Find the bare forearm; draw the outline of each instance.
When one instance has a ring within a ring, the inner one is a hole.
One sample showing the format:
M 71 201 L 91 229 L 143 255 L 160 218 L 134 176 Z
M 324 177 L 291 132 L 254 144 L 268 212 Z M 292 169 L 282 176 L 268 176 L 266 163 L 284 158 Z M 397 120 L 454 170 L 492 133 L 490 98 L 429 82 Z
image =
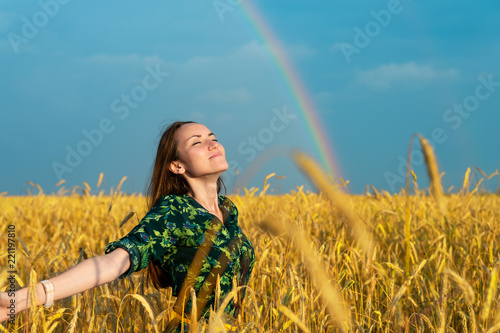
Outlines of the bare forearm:
M 112 281 L 116 279 L 121 274 L 117 266 L 113 266 L 113 263 L 104 256 L 98 256 L 83 261 L 74 267 L 59 275 L 50 279 L 54 286 L 54 300 L 59 300 L 82 292 Z
M 110 254 L 91 258 L 84 261 L 57 276 L 49 279 L 54 286 L 54 300 L 60 300 L 112 281 L 116 279 L 129 268 L 129 257 L 127 252 L 121 249 L 117 249 Z M 15 292 L 15 296 L 10 298 L 9 302 L 13 299 L 15 303 L 15 312 L 17 313 L 28 308 L 28 289 L 24 288 Z M 35 297 L 36 305 L 43 305 L 46 301 L 45 293 L 41 283 L 37 283 L 35 291 Z M 5 303 L 6 299 L 2 299 L 0 303 Z M 0 304 L 0 306 L 7 306 L 4 304 Z

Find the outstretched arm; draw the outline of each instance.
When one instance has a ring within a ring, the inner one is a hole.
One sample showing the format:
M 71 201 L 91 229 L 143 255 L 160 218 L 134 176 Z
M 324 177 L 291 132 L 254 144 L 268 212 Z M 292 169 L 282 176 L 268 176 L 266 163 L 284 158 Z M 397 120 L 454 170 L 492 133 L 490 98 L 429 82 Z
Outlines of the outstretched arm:
M 108 254 L 87 259 L 59 275 L 49 279 L 54 286 L 54 300 L 59 300 L 82 292 L 117 279 L 120 275 L 127 271 L 130 266 L 130 260 L 129 253 L 121 248 L 118 248 Z M 28 289 L 24 288 L 16 291 L 14 297 L 9 297 L 7 292 L 0 292 L 0 323 L 9 319 L 11 300 L 14 299 L 15 303 L 15 313 L 25 310 L 29 307 L 28 300 Z M 41 283 L 36 284 L 36 305 L 42 305 L 46 302 L 45 292 Z

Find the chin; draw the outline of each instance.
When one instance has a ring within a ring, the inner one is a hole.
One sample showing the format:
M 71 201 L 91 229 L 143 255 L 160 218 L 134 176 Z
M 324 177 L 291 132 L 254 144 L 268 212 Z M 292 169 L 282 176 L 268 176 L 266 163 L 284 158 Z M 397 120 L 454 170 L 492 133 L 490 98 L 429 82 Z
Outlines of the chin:
M 228 167 L 227 163 L 226 166 L 221 168 L 220 171 L 220 173 L 222 173 L 226 171 L 227 171 Z
M 221 174 L 226 171 L 228 170 L 228 163 L 225 163 L 225 165 L 221 165 L 220 169 L 219 170 L 220 174 Z

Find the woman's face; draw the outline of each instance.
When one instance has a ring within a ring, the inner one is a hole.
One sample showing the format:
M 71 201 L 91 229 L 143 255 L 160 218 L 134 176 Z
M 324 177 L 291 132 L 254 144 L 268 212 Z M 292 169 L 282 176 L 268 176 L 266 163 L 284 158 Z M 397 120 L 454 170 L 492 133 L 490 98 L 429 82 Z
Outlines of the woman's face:
M 170 170 L 177 174 L 185 174 L 186 177 L 195 178 L 210 175 L 217 175 L 217 177 L 229 167 L 225 157 L 225 151 L 222 145 L 218 143 L 216 137 L 208 128 L 201 124 L 192 123 L 182 125 L 176 132 L 175 136 L 179 158 L 178 160 L 171 163 Z

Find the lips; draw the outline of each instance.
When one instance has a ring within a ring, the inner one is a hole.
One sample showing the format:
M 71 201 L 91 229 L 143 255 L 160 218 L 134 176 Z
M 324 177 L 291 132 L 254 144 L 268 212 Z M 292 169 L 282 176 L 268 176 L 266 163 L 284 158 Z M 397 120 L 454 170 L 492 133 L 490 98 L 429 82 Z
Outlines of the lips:
M 218 152 L 216 153 L 209 157 L 211 158 L 208 159 L 216 158 L 217 157 L 221 157 L 222 155 L 222 153 L 220 152 Z

